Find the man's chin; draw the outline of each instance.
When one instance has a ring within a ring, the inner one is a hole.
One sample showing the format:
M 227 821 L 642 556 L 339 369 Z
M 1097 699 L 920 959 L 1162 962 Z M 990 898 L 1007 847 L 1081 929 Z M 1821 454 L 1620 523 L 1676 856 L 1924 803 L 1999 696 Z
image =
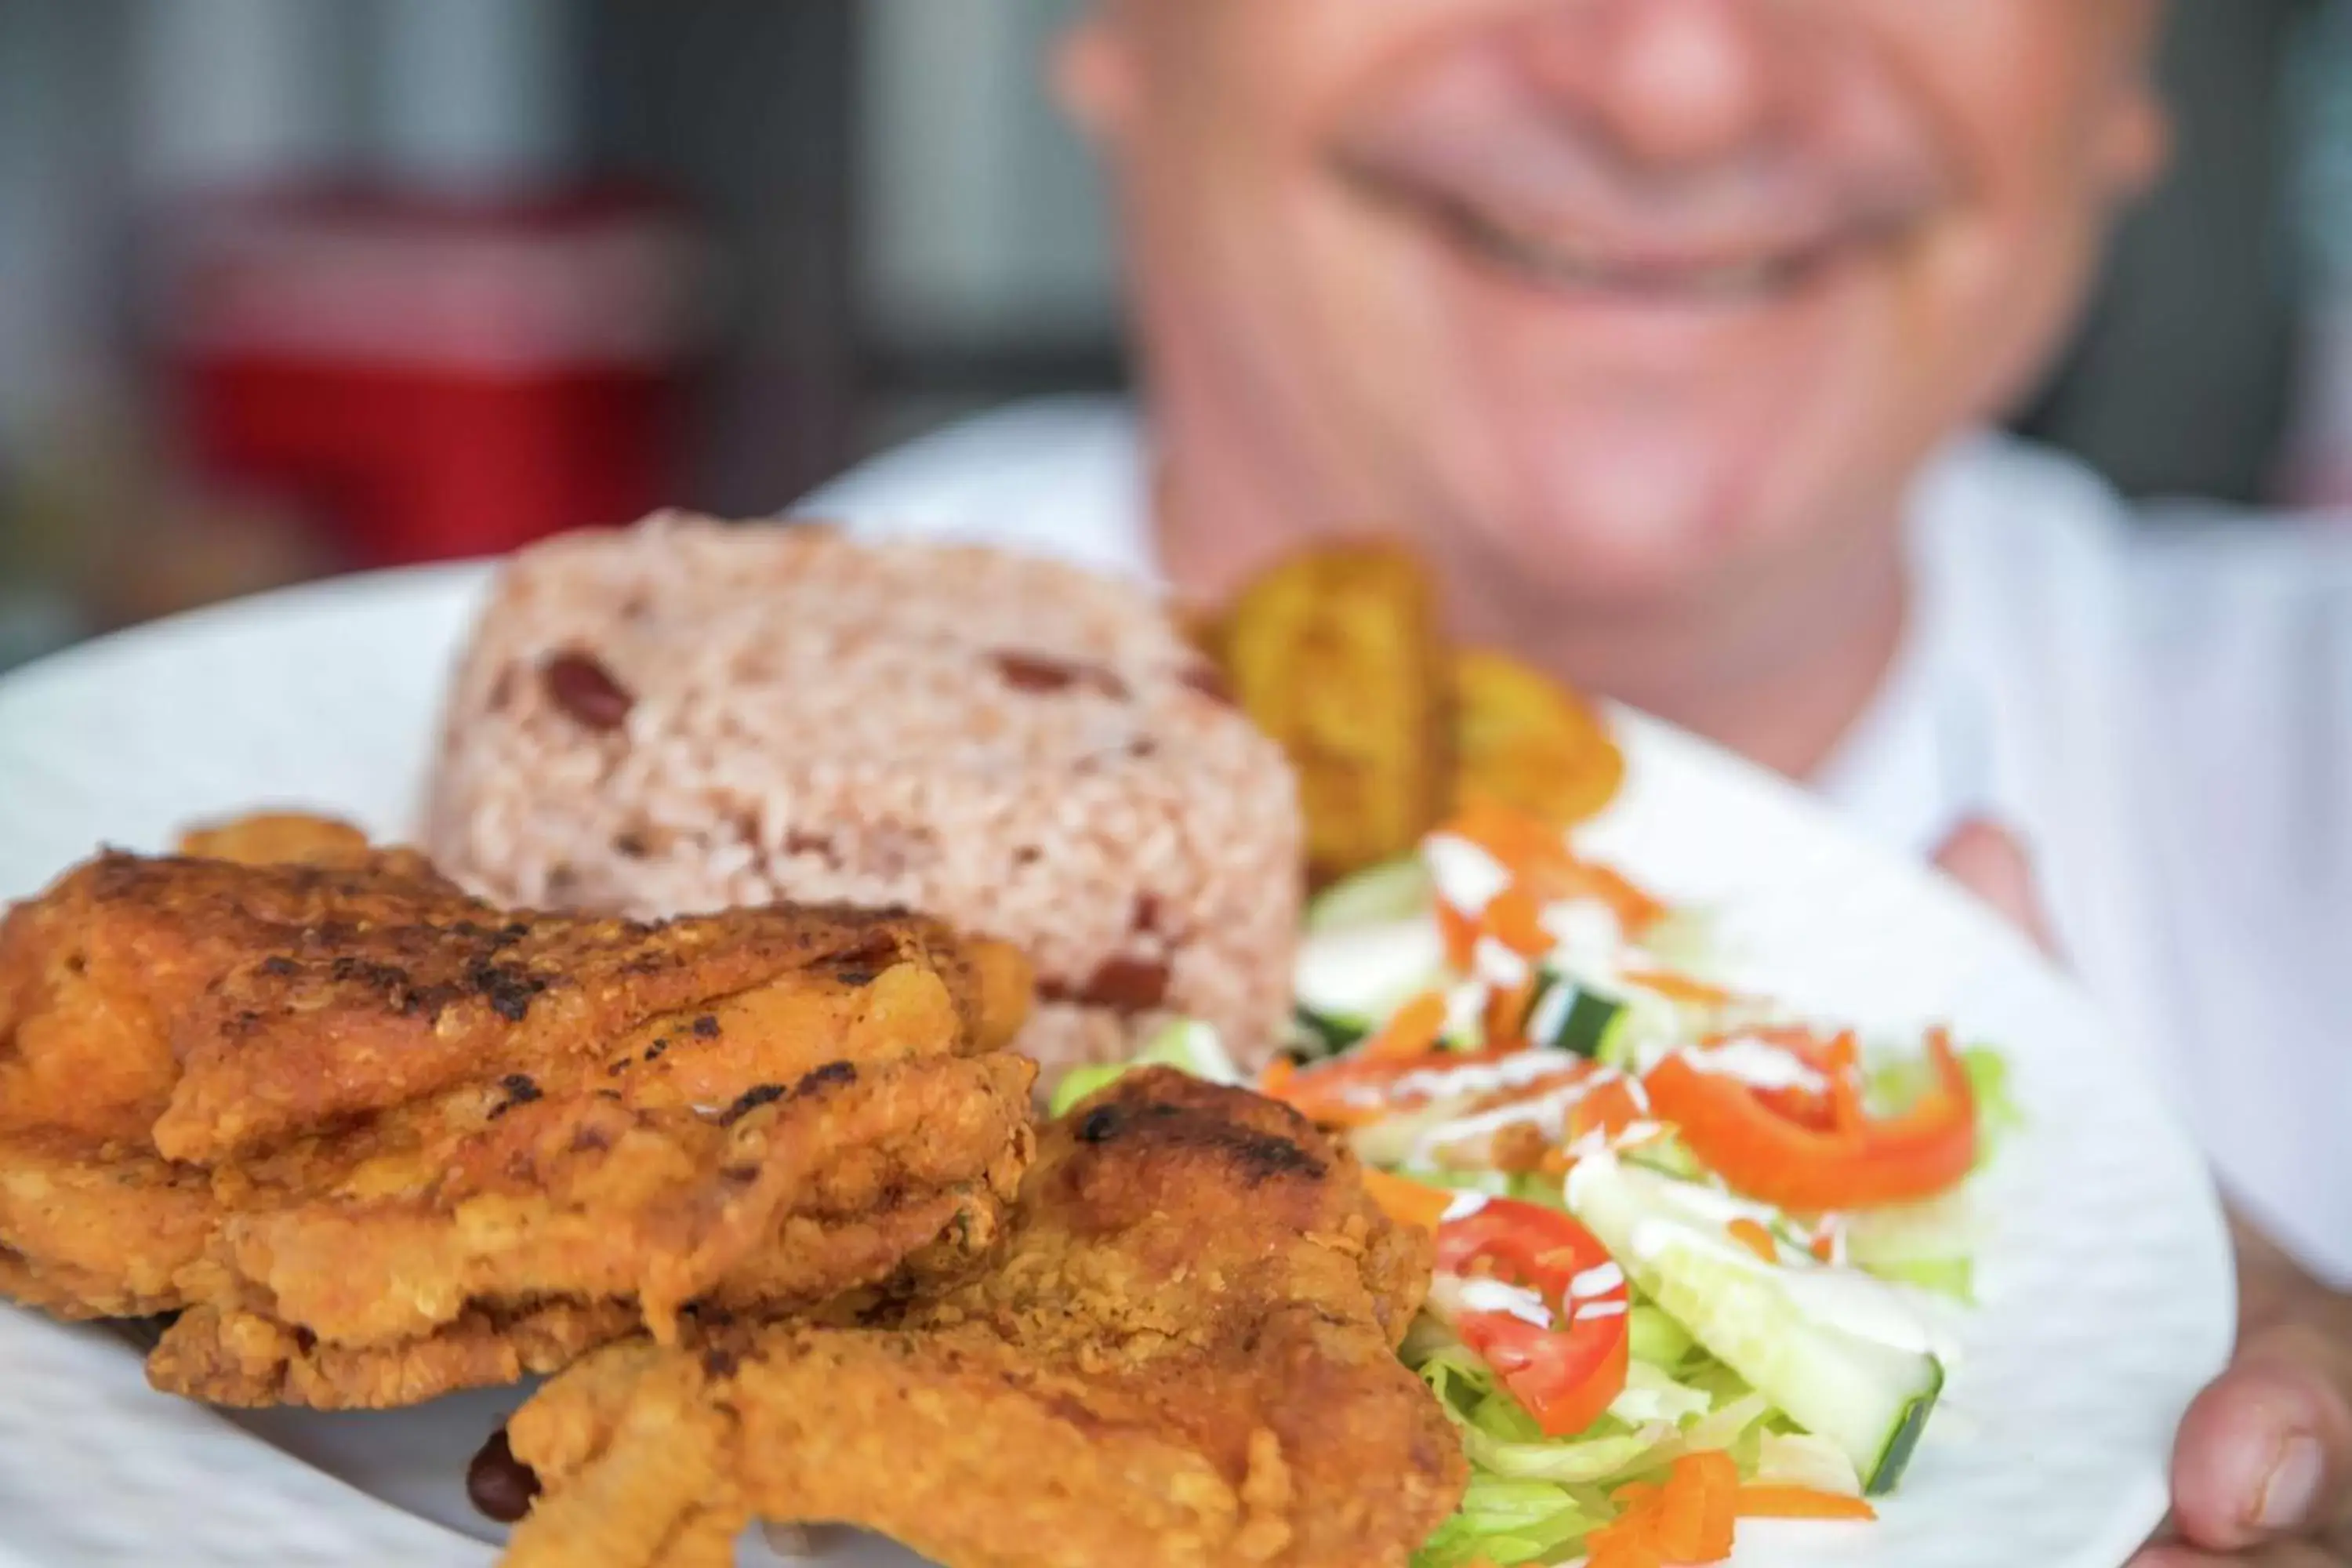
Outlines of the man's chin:
M 1647 531 L 1633 531 L 1614 521 L 1601 524 L 1586 516 L 1547 513 L 1487 519 L 1483 543 L 1494 569 L 1483 575 L 1509 583 L 1518 596 L 1572 613 L 1601 616 L 1652 614 L 1671 606 L 1705 602 L 1740 570 L 1745 553 L 1738 533 L 1700 519 L 1664 521 Z
M 1551 595 L 1594 607 L 1681 597 L 1714 584 L 1767 546 L 1774 529 L 1766 506 L 1774 489 L 1768 455 L 1707 442 L 1663 438 L 1662 433 L 1624 430 L 1603 439 L 1605 422 L 1586 418 L 1580 426 L 1592 439 L 1557 434 L 1580 428 L 1578 416 L 1563 413 L 1555 424 L 1518 431 L 1522 460 L 1497 465 L 1510 478 L 1490 489 L 1472 528 Z

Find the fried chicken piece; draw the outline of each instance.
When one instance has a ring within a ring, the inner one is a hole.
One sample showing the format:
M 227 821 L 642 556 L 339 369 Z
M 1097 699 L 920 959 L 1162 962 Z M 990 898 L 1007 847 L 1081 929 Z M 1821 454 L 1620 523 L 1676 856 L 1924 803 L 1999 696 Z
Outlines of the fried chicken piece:
M 0 1131 L 37 1127 L 71 1132 L 97 1142 L 151 1148 L 152 1123 L 167 1110 L 179 1073 L 173 1029 L 224 976 L 273 945 L 294 946 L 314 932 L 321 948 L 346 935 L 415 920 L 420 910 L 467 908 L 457 889 L 404 859 L 354 867 L 257 869 L 205 860 L 156 859 L 109 853 L 75 869 L 40 897 L 17 904 L 0 919 Z
M 1027 1162 L 1033 1066 L 1003 1050 L 1026 1010 L 1028 971 L 1017 953 L 912 916 L 778 907 L 656 925 L 496 911 L 397 852 L 351 863 L 264 866 L 105 855 L 0 922 L 0 1290 L 65 1317 L 187 1310 L 150 1366 L 158 1384 L 226 1403 L 380 1404 L 541 1369 L 642 1324 L 668 1338 L 689 1309 L 788 1310 L 890 1275 L 914 1255 L 950 1268 L 987 1244 Z
M 362 829 L 342 820 L 311 814 L 289 812 L 261 812 L 193 829 L 182 835 L 178 853 L 186 858 L 225 860 L 247 865 L 289 865 L 355 866 L 366 864 L 378 854 Z
M 0 1271 L 0 1294 L 68 1320 L 150 1316 L 184 1307 L 223 1217 L 207 1173 L 139 1155 L 113 1156 L 60 1132 L 0 1134 L 0 1258 L 15 1255 L 14 1277 Z
M 206 1305 L 188 1310 L 165 1331 L 148 1360 L 149 1381 L 159 1389 L 218 1405 L 254 1407 L 290 1404 L 333 1409 L 385 1409 L 417 1404 L 457 1389 L 506 1385 L 530 1375 L 554 1373 L 590 1351 L 631 1334 L 642 1321 L 631 1302 L 561 1299 L 542 1305 L 495 1310 L 473 1307 L 433 1333 L 393 1346 L 350 1347 L 324 1342 L 270 1315 Z
M 1276 1103 L 1157 1069 L 1129 1075 L 1047 1130 L 1002 1247 L 983 1270 L 961 1282 L 873 1304 L 857 1321 L 722 1329 L 677 1350 L 635 1342 L 604 1350 L 551 1382 L 511 1422 L 511 1448 L 546 1489 L 511 1541 L 508 1568 L 721 1568 L 746 1519 L 851 1522 L 882 1531 L 950 1568 L 1071 1568 L 1108 1562 L 1157 1568 L 1247 1563 L 1307 1568 L 1400 1564 L 1456 1504 L 1467 1479 L 1457 1439 L 1425 1388 L 1393 1354 L 1428 1283 L 1427 1237 L 1388 1223 L 1366 1194 L 1346 1150 Z

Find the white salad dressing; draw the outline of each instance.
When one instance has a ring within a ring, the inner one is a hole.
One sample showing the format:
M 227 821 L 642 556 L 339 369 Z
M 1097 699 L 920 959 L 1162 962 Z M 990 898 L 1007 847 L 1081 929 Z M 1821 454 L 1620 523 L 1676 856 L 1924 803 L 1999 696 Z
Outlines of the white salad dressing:
M 1602 1296 L 1623 1288 L 1627 1279 L 1617 1263 L 1611 1262 L 1580 1272 L 1571 1279 L 1568 1291 L 1569 1298 L 1579 1300 Z
M 1485 1210 L 1490 1202 L 1488 1194 L 1475 1191 L 1464 1191 L 1454 1197 L 1441 1215 L 1441 1223 L 1453 1223 L 1473 1217 Z
M 1486 986 L 1475 979 L 1453 984 L 1445 994 L 1445 1013 L 1441 1033 L 1444 1039 L 1458 1041 L 1476 1041 L 1483 1036 L 1485 1009 L 1488 994 Z
M 1753 1036 L 1743 1036 L 1703 1048 L 1686 1048 L 1674 1054 L 1696 1070 L 1710 1075 L 1733 1079 L 1756 1090 L 1800 1089 L 1815 1093 L 1824 1092 L 1829 1085 L 1824 1076 L 1790 1051 Z
M 1526 984 L 1532 971 L 1528 959 L 1491 935 L 1479 938 L 1473 951 L 1472 971 L 1481 982 L 1507 992 Z
M 1454 834 L 1439 833 L 1424 837 L 1420 851 L 1439 899 L 1465 915 L 1476 917 L 1512 883 L 1511 872 L 1481 846 Z
M 1534 1126 L 1556 1142 L 1563 1136 L 1568 1112 L 1614 1075 L 1604 1070 L 1548 1093 L 1478 1113 L 1444 1121 L 1424 1131 L 1417 1142 L 1411 1163 L 1433 1162 L 1439 1151 L 1516 1126 Z
M 1452 1317 L 1465 1313 L 1504 1313 L 1539 1328 L 1549 1329 L 1555 1325 L 1555 1317 L 1538 1292 L 1493 1279 L 1438 1275 L 1432 1282 L 1431 1300 L 1442 1316 Z
M 1540 1041 L 1553 1040 L 1559 1037 L 1578 997 L 1577 988 L 1571 984 L 1551 984 L 1545 988 L 1528 1017 L 1527 1030 L 1529 1037 Z
M 1457 1067 L 1422 1068 L 1401 1076 L 1384 1091 L 1374 1092 L 1406 1100 L 1437 1100 L 1472 1098 L 1527 1086 L 1554 1078 L 1581 1073 L 1584 1062 L 1563 1052 L 1531 1049 L 1514 1053 L 1490 1062 L 1473 1062 Z

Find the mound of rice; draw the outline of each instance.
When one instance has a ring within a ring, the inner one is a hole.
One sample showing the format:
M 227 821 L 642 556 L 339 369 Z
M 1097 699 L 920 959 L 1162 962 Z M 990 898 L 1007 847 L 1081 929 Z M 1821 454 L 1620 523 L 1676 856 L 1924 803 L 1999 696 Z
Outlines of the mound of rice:
M 855 542 L 819 526 L 731 526 L 669 513 L 626 531 L 565 536 L 520 553 L 504 570 L 457 676 L 428 807 L 427 847 L 446 871 L 483 894 L 522 906 L 601 909 L 650 918 L 781 900 L 910 906 L 1024 946 L 1039 968 L 1041 1007 L 1020 1044 L 1048 1069 L 1114 1058 L 1171 1015 L 1210 1022 L 1245 1067 L 1270 1057 L 1286 1022 L 1300 901 L 1301 829 L 1293 780 L 1279 751 L 1222 698 L 1207 668 L 1146 594 L 1059 565 L 964 546 Z

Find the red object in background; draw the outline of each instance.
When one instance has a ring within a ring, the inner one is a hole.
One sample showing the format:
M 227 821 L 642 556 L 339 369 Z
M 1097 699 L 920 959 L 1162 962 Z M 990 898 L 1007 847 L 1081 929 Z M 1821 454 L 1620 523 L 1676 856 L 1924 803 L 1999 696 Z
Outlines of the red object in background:
M 290 496 L 320 518 L 352 564 L 385 565 L 498 552 L 568 528 L 627 522 L 659 506 L 675 482 L 675 409 L 688 340 L 698 247 L 675 207 L 630 195 L 495 205 L 405 196 L 319 193 L 234 197 L 208 204 L 173 238 L 163 323 L 192 459 L 205 475 L 238 489 Z

